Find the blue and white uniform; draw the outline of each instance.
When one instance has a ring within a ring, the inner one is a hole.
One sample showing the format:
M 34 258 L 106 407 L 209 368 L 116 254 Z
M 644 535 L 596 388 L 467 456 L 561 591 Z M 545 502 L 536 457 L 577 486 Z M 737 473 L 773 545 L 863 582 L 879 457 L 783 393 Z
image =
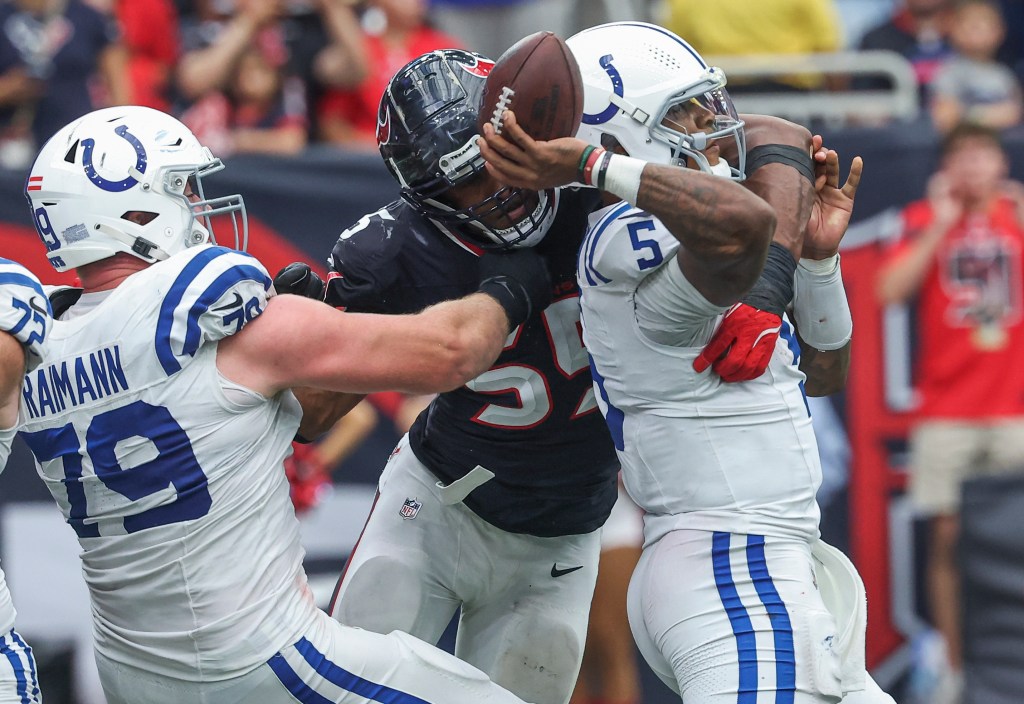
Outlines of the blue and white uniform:
M 0 257 L 0 332 L 13 336 L 26 351 L 26 371 L 31 371 L 37 367 L 45 355 L 46 339 L 52 325 L 52 313 L 49 302 L 39 281 L 21 265 Z M 14 629 L 16 614 L 4 576 L 0 570 L 0 634 L 0 698 L 0 704 L 41 702 L 36 675 L 36 668 L 31 649 Z M 0 471 L 5 467 L 17 427 L 0 428 Z
M 97 662 L 109 702 L 135 702 L 143 690 L 147 702 L 365 702 L 369 692 L 388 693 L 394 702 L 519 701 L 491 684 L 482 673 L 408 637 L 381 636 L 344 628 L 316 608 L 302 566 L 303 552 L 283 466 L 302 412 L 290 391 L 268 398 L 220 375 L 216 363 L 218 341 L 243 330 L 267 306 L 271 280 L 262 265 L 246 254 L 218 247 L 200 245 L 133 274 L 112 291 L 84 294 L 55 327 L 46 362 L 26 378 L 22 403 L 23 435 L 35 456 L 39 472 L 77 536 L 93 609 Z
M 822 474 L 798 366 L 799 347 L 787 320 L 765 375 L 743 384 L 726 384 L 712 372 L 696 373 L 691 364 L 714 333 L 726 309 L 709 303 L 686 279 L 676 259 L 679 243 L 657 218 L 625 202 L 594 212 L 578 260 L 584 342 L 591 355 L 595 389 L 618 452 L 627 491 L 645 513 L 645 548 L 629 587 L 629 617 L 639 648 L 657 674 L 689 704 L 835 702 L 846 692 L 864 690 L 863 629 L 844 640 L 814 578 L 822 567 L 817 553 L 828 553 L 829 564 L 846 561 L 818 540 L 819 511 L 814 497 Z

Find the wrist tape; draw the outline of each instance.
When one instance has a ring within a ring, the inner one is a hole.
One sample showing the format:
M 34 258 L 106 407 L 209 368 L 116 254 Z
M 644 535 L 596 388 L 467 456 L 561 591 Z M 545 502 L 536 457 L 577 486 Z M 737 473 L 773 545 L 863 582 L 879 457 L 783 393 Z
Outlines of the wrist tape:
M 619 154 L 606 153 L 597 168 L 597 187 L 619 197 L 633 205 L 636 205 L 643 170 L 648 162 Z
M 805 342 L 816 349 L 826 351 L 840 349 L 848 343 L 852 336 L 852 318 L 842 279 L 839 253 L 825 260 L 801 259 L 795 275 L 794 319 L 800 335 Z

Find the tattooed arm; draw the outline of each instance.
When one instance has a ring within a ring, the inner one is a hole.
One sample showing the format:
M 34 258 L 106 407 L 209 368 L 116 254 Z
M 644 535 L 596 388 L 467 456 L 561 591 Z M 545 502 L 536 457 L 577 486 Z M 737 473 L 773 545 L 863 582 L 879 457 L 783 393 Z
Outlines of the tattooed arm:
M 686 277 L 709 302 L 719 305 L 731 305 L 750 289 L 762 270 L 767 250 L 775 225 L 775 216 L 767 203 L 732 181 L 689 169 L 648 163 L 643 169 L 637 201 L 637 206 L 653 214 L 682 245 L 677 254 L 677 261 Z
M 763 266 L 776 221 L 773 208 L 759 196 L 733 181 L 688 168 L 640 162 L 642 169 L 634 205 L 654 215 L 681 244 L 676 260 L 687 278 L 709 302 L 723 306 L 733 304 L 753 285 Z M 491 124 L 484 125 L 480 148 L 488 170 L 498 181 L 516 187 L 542 190 L 578 181 L 578 165 L 588 144 L 574 137 L 536 142 L 519 127 L 512 110 L 505 113 L 502 134 L 495 133 Z M 608 192 L 610 203 L 618 198 Z
M 838 350 L 826 351 L 818 350 L 804 342 L 797 332 L 801 347 L 800 369 L 806 376 L 805 391 L 808 396 L 826 396 L 836 393 L 845 387 L 851 358 L 851 341 Z

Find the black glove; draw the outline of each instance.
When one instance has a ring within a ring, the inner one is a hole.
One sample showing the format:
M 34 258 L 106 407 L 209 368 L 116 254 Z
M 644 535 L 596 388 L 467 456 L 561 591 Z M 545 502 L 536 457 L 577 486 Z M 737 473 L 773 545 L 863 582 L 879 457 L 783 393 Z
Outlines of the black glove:
M 504 308 L 509 320 L 511 329 L 524 322 L 535 312 L 546 308 L 552 298 L 552 285 L 545 260 L 531 248 L 509 250 L 488 251 L 480 258 L 479 265 L 481 283 L 478 290 L 494 298 Z
M 325 286 L 323 281 L 307 264 L 300 262 L 294 262 L 281 269 L 273 279 L 274 289 L 280 294 L 291 294 L 323 301 L 325 294 Z

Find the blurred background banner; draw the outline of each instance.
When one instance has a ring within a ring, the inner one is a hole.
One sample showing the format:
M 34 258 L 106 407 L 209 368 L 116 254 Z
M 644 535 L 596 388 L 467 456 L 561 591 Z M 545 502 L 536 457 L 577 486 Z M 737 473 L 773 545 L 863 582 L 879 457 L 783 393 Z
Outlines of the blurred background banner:
M 1010 527 L 1018 525 L 1024 512 L 1024 477 L 983 477 L 965 481 L 963 496 L 961 546 L 965 616 L 965 704 L 1013 704 L 1020 701 L 1024 686 L 1024 601 L 1024 532 Z

